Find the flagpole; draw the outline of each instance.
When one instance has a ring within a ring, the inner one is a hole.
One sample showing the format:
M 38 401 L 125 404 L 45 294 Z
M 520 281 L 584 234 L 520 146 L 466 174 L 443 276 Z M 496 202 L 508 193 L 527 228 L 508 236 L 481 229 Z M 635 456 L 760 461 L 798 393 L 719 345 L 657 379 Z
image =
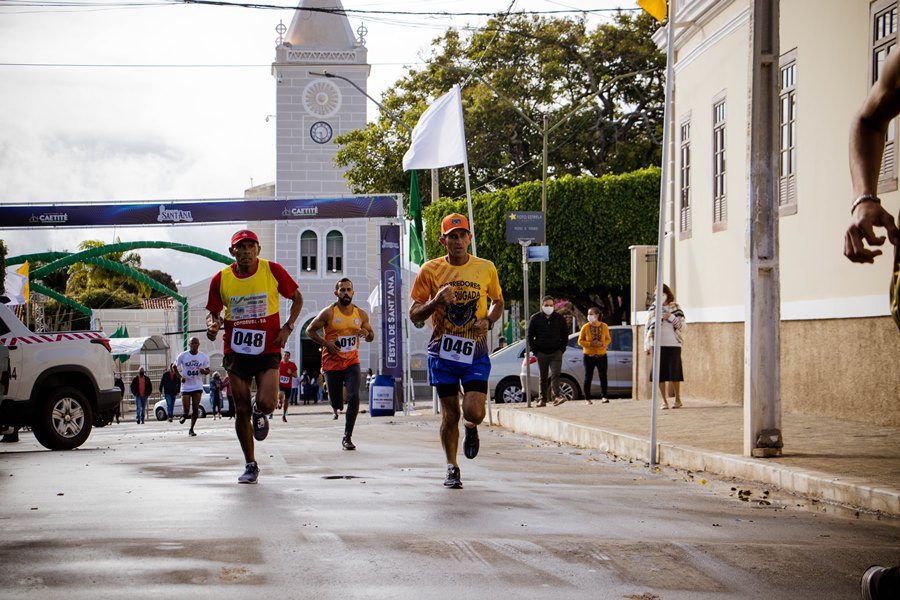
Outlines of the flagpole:
M 667 33 L 666 70 L 664 104 L 664 121 L 659 214 L 658 229 L 656 289 L 654 324 L 654 339 L 652 359 L 651 420 L 649 464 L 654 466 L 658 461 L 656 446 L 656 421 L 659 383 L 661 313 L 660 306 L 663 296 L 663 276 L 665 241 L 665 207 L 669 165 L 670 111 L 670 100 L 672 85 L 673 69 L 672 65 L 674 29 L 674 15 L 667 11 L 668 16 Z
M 405 357 L 404 374 L 406 381 L 404 387 L 404 402 L 403 411 L 406 416 L 410 415 L 414 404 L 414 383 L 411 372 L 411 344 L 409 334 L 409 318 L 402 319 L 403 337 L 405 344 Z M 400 314 L 405 314 L 403 308 L 404 300 L 410 297 L 406 286 L 410 284 L 407 280 L 411 277 L 411 263 L 407 255 L 407 262 L 409 277 L 402 277 L 404 239 L 405 235 L 406 213 L 403 201 L 402 195 L 397 195 L 400 236 L 400 263 L 401 285 Z
M 475 221 L 474 221 L 472 201 L 469 174 L 468 156 L 466 143 L 463 144 L 463 155 L 464 159 L 463 163 L 465 180 L 468 214 L 468 216 L 472 238 L 471 245 L 473 256 L 477 256 L 476 238 L 474 227 Z M 461 100 L 461 92 L 458 92 L 460 99 L 458 106 L 459 116 L 458 120 L 461 133 L 461 139 L 465 142 L 465 134 L 462 105 Z M 454 88 L 459 88 L 459 84 L 455 84 Z

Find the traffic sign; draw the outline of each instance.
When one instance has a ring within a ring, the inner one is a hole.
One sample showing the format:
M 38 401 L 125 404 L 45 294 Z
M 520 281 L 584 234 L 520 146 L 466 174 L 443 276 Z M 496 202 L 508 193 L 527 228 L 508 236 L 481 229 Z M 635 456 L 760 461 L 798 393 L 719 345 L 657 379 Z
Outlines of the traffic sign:
M 543 244 L 545 241 L 545 223 L 544 214 L 540 211 L 507 211 L 506 216 L 506 242 L 513 244 L 518 244 L 520 240 L 530 240 L 531 244 Z
M 531 244 L 528 248 L 528 262 L 549 262 L 549 246 L 543 245 L 535 246 Z

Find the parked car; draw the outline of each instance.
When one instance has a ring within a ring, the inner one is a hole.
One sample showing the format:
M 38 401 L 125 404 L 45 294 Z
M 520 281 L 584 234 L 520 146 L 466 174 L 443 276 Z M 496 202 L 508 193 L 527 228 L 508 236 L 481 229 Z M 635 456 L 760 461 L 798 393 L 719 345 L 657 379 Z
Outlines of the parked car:
M 525 340 L 520 340 L 495 352 L 490 355 L 491 370 L 488 382 L 488 390 L 495 403 L 502 403 L 521 402 L 523 398 L 520 375 L 520 371 L 525 349 Z
M 608 363 L 608 391 L 610 396 L 631 396 L 632 390 L 633 336 L 631 327 L 626 325 L 609 326 L 611 342 L 607 349 Z M 585 395 L 582 386 L 584 377 L 583 352 L 577 342 L 579 333 L 570 335 L 565 353 L 560 378 L 561 393 L 568 399 L 580 399 Z M 531 377 L 529 388 L 532 398 L 537 398 L 540 394 L 540 378 L 536 359 L 532 354 L 530 371 Z M 595 370 L 591 382 L 592 395 L 599 398 L 600 390 L 600 381 Z M 526 374 L 524 358 L 520 367 L 520 389 L 524 389 L 524 383 Z
M 199 410 L 199 418 L 204 418 L 213 412 L 209 386 L 204 383 Z M 164 398 L 154 404 L 153 411 L 158 421 L 163 421 L 168 419 L 166 403 Z M 184 413 L 182 395 L 178 394 L 176 397 L 173 412 L 175 417 L 180 418 Z M 227 398 L 222 398 L 222 405 L 221 414 L 225 416 L 232 416 L 232 411 Z

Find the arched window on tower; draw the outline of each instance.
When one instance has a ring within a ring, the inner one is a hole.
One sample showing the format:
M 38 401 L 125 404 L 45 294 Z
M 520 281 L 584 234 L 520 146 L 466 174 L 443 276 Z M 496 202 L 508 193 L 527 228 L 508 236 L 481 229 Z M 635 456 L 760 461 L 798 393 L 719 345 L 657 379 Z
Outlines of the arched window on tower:
M 318 238 L 315 232 L 307 230 L 300 235 L 300 267 L 301 273 L 313 273 L 317 272 L 318 266 Z
M 326 269 L 332 273 L 343 272 L 343 236 L 340 232 L 332 230 L 326 234 Z

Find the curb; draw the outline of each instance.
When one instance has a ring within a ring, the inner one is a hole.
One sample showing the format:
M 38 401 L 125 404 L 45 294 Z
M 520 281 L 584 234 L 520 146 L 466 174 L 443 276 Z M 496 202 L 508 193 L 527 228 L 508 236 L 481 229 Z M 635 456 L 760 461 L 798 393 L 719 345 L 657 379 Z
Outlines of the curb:
M 900 490 L 879 487 L 870 481 L 837 477 L 821 472 L 786 466 L 760 459 L 716 452 L 672 443 L 657 441 L 657 455 L 659 464 L 675 468 L 704 472 L 772 485 L 789 492 L 828 502 L 900 517 Z M 518 433 L 644 461 L 649 459 L 650 439 L 625 433 L 588 426 L 519 410 L 491 407 L 494 424 Z

